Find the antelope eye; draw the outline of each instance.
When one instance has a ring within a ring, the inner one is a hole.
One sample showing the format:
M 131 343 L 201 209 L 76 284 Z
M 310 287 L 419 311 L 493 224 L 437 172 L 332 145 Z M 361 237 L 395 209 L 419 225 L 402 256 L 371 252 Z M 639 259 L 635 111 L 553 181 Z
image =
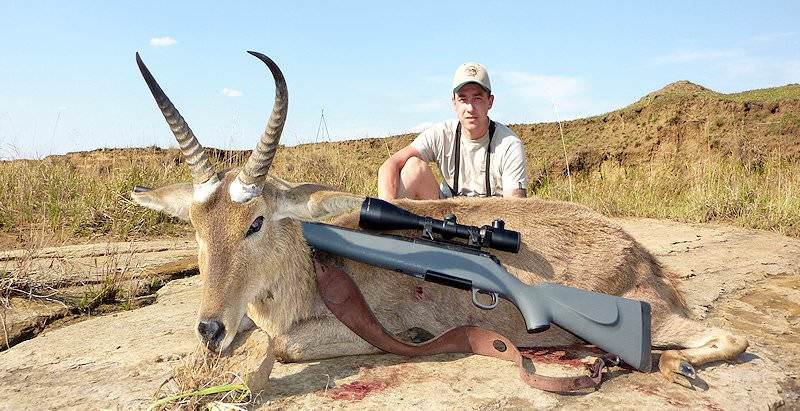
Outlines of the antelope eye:
M 254 233 L 259 231 L 261 229 L 263 222 L 263 216 L 258 216 L 260 217 L 255 218 L 253 222 L 251 224 L 246 234 L 246 237 L 249 236 Z

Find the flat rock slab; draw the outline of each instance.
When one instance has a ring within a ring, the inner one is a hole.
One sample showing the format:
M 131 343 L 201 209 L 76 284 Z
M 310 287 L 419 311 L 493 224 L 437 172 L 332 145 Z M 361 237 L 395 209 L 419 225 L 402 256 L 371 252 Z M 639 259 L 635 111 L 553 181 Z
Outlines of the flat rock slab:
M 681 285 L 693 314 L 699 319 L 705 318 L 707 312 L 720 297 L 735 294 L 760 282 L 769 282 L 768 278 L 776 275 L 800 273 L 800 240 L 788 238 L 776 233 L 708 224 L 687 224 L 663 220 L 641 219 L 617 220 L 624 228 L 657 257 L 660 262 L 682 278 Z
M 34 250 L 16 250 L 0 252 L 0 335 L 0 351 L 21 341 L 36 335 L 54 321 L 70 316 L 79 311 L 91 311 L 113 287 L 115 295 L 130 301 L 149 291 L 155 280 L 161 282 L 184 276 L 196 266 L 196 243 L 192 240 L 160 240 L 144 242 L 125 242 L 51 247 Z
M 480 356 L 444 355 L 413 359 L 389 355 L 346 357 L 310 363 L 276 365 L 266 389 L 252 406 L 262 408 L 461 408 L 585 408 L 589 407 L 747 409 L 797 405 L 798 324 L 800 293 L 798 270 L 800 241 L 771 233 L 720 226 L 690 225 L 665 221 L 640 219 L 619 221 L 684 280 L 681 284 L 690 304 L 705 307 L 693 313 L 704 321 L 743 333 L 751 340 L 751 348 L 733 364 L 715 363 L 698 370 L 709 388 L 693 391 L 666 382 L 657 374 L 614 372 L 598 392 L 567 396 L 532 390 L 519 379 L 514 364 Z M 47 332 L 0 354 L 0 408 L 16 409 L 69 408 L 147 408 L 155 394 L 186 355 L 197 347 L 192 331 L 199 294 L 197 277 L 172 282 L 160 291 L 155 305 L 101 317 Z M 248 335 L 233 355 L 251 367 L 259 360 L 268 337 L 258 330 Z M 556 361 L 569 357 L 559 353 L 536 360 L 538 372 L 561 375 L 581 373 L 574 360 Z
M 0 354 L 0 406 L 9 409 L 59 409 L 146 408 L 158 387 L 170 377 L 173 363 L 195 348 L 196 340 L 192 332 L 198 292 L 198 282 L 196 276 L 188 279 L 173 281 L 159 291 L 158 303 L 136 310 L 121 312 L 91 319 L 44 333 L 33 339 L 23 342 Z
M 0 273 L 10 277 L 19 276 L 32 283 L 51 285 L 70 285 L 102 282 L 110 276 L 120 275 L 134 276 L 148 269 L 183 257 L 196 256 L 196 244 L 194 240 L 163 240 L 140 242 L 112 242 L 108 243 L 51 247 L 34 250 L 20 250 L 0 251 Z

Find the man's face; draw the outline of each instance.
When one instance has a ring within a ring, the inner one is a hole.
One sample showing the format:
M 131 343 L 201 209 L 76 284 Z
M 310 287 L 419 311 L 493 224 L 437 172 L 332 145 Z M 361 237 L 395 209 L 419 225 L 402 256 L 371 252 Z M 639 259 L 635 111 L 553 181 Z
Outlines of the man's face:
M 469 132 L 466 134 L 472 138 L 481 138 L 488 130 L 488 112 L 491 108 L 493 103 L 493 96 L 476 83 L 470 83 L 463 86 L 453 97 L 453 103 L 454 109 L 462 125 L 462 130 Z

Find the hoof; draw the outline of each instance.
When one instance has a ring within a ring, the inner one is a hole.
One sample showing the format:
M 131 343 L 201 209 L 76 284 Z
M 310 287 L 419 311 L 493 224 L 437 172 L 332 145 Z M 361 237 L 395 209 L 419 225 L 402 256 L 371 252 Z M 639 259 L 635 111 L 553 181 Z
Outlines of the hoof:
M 666 372 L 662 371 L 662 376 L 664 376 L 668 381 L 693 390 L 695 389 L 694 384 L 695 378 L 687 376 L 682 373 L 676 372 Z
M 304 348 L 299 344 L 295 342 L 289 342 L 285 336 L 280 336 L 273 339 L 272 341 L 275 358 L 278 362 L 285 363 L 292 363 L 302 361 L 304 360 Z
M 692 365 L 687 362 L 683 361 L 684 362 L 681 362 L 678 368 L 678 373 L 690 379 L 696 379 L 697 375 L 695 370 Z
M 669 381 L 690 389 L 694 389 L 694 382 L 697 378 L 696 372 L 692 365 L 679 352 L 670 350 L 662 353 L 659 362 L 659 370 L 663 377 Z

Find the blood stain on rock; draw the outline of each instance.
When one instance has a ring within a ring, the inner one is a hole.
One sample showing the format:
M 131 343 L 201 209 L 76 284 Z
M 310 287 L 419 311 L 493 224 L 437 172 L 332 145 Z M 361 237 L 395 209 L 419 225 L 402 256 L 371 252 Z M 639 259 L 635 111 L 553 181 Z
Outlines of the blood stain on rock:
M 336 400 L 344 400 L 357 401 L 362 400 L 367 396 L 373 393 L 383 391 L 387 385 L 385 381 L 355 381 L 326 391 L 323 395 Z
M 534 349 L 528 348 L 524 349 L 519 349 L 522 355 L 532 360 L 534 364 L 538 362 L 541 363 L 565 365 L 571 366 L 577 368 L 584 368 L 585 364 L 580 360 L 583 358 L 583 354 L 575 351 L 577 349 L 567 350 L 560 348 L 532 348 Z M 584 347 L 577 347 L 578 350 L 582 350 Z

